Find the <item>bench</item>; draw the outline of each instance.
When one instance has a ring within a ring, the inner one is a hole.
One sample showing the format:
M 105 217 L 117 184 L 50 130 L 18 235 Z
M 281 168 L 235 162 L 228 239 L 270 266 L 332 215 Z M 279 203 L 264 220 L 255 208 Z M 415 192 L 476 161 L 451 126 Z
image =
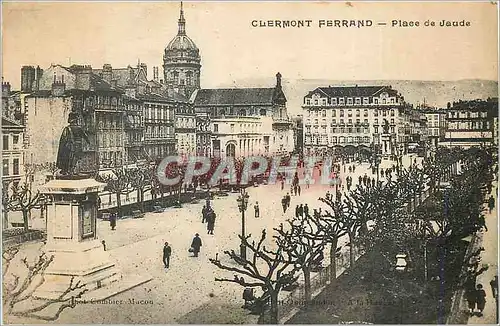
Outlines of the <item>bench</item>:
M 143 218 L 145 217 L 145 213 L 144 213 L 139 210 L 134 210 L 132 213 L 132 217 L 135 218 Z
M 155 213 L 159 213 L 164 212 L 164 208 L 161 206 L 153 206 L 153 212 Z

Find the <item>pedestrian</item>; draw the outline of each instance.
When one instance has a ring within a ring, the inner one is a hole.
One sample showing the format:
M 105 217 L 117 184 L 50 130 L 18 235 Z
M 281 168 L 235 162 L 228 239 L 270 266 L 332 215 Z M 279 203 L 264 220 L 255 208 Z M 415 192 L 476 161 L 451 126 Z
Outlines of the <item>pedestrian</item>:
M 309 208 L 307 204 L 305 204 L 304 207 L 304 213 L 305 217 L 309 217 Z
M 257 200 L 254 206 L 255 216 L 255 218 L 259 218 L 260 217 L 260 213 L 258 201 Z
M 115 230 L 117 217 L 117 213 L 114 212 L 110 214 L 110 218 L 109 218 L 111 230 Z
M 493 296 L 497 302 L 498 300 L 498 277 L 496 274 L 493 279 L 490 282 L 490 284 Z
M 295 184 L 293 188 L 294 191 L 294 195 L 297 196 L 298 189 L 297 188 L 297 184 Z
M 281 190 L 284 190 L 284 181 L 282 178 L 281 183 Z
M 207 218 L 209 211 L 209 206 L 205 205 L 204 207 L 203 205 L 202 212 L 202 223 L 206 223 L 204 222 L 208 219 Z
M 201 238 L 200 238 L 198 233 L 196 233 L 195 236 L 192 241 L 190 251 L 193 252 L 194 257 L 198 257 L 199 251 L 200 253 L 200 248 L 202 247 L 202 243 Z
M 299 218 L 300 216 L 300 206 L 298 205 L 296 205 L 295 214 L 296 218 Z
M 358 178 L 358 184 L 361 185 L 362 183 L 362 179 L 363 181 L 361 174 Z
M 299 211 L 299 216 L 302 217 L 304 216 L 304 209 L 303 204 L 300 204 L 299 209 L 298 207 Z
M 380 169 L 380 173 L 379 171 L 381 177 L 383 178 L 384 176 L 384 170 L 382 169 Z
M 306 177 L 306 182 L 307 188 L 308 190 L 310 186 L 310 182 L 309 177 Z
M 291 199 L 291 198 L 289 194 L 288 192 L 286 196 L 287 208 L 290 207 Z
M 216 217 L 215 211 L 211 210 L 208 215 L 207 220 L 207 233 L 213 235 L 214 228 Z
M 299 197 L 301 194 L 301 189 L 300 185 L 297 185 L 297 190 Z
M 376 186 L 376 182 L 375 179 L 372 179 L 372 187 L 374 188 Z
M 350 165 L 348 169 L 349 173 L 353 172 L 352 171 L 351 167 Z
M 164 264 L 164 268 L 169 268 L 170 259 L 171 253 L 171 247 L 170 247 L 168 242 L 165 242 L 163 249 L 163 256 L 162 260 Z
M 331 195 L 329 191 L 327 191 L 325 195 L 326 199 L 329 200 L 330 200 L 330 197 Z
M 470 316 L 474 315 L 474 312 L 476 304 L 476 297 L 475 280 L 475 276 L 471 275 L 469 275 L 464 285 L 465 285 L 465 298 L 467 302 L 469 311 Z
M 495 200 L 493 196 L 490 196 L 489 200 L 488 201 L 489 212 L 491 215 L 491 213 L 494 208 L 495 204 Z
M 282 202 L 283 212 L 284 213 L 285 213 L 288 205 L 287 206 L 287 201 L 286 196 L 284 196 L 281 201 Z
M 476 297 L 476 304 L 479 311 L 479 315 L 477 315 L 481 317 L 483 315 L 483 311 L 485 307 L 486 299 L 486 294 L 483 288 L 482 284 L 477 284 Z

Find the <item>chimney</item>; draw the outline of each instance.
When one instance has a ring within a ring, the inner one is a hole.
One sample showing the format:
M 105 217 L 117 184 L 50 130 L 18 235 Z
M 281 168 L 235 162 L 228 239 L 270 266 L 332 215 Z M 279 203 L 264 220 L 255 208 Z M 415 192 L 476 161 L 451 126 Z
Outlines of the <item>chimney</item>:
M 140 63 L 140 68 L 143 69 L 146 77 L 147 79 L 147 71 L 148 73 L 147 69 L 147 65 L 144 63 Z
M 84 90 L 90 90 L 91 86 L 91 81 L 92 67 L 89 65 L 74 65 L 70 67 L 70 68 L 75 75 L 75 89 Z
M 102 73 L 102 77 L 106 82 L 111 83 L 113 73 L 112 68 L 113 67 L 109 64 L 104 64 L 103 67 Z
M 278 72 L 276 75 L 276 88 L 281 88 L 281 81 L 282 75 Z
M 157 66 L 153 67 L 153 80 L 158 82 L 159 76 L 158 71 L 159 71 Z
M 59 97 L 63 95 L 64 95 L 65 89 L 65 84 L 63 79 L 60 81 L 54 81 L 53 85 L 52 83 L 51 95 L 55 97 Z
M 10 96 L 11 88 L 11 86 L 9 82 L 4 82 L 4 78 L 2 76 L 2 97 L 6 97 Z
M 36 75 L 35 68 L 32 66 L 23 66 L 21 69 L 21 91 L 24 92 L 30 92 L 33 90 L 33 86 L 35 79 L 35 73 Z

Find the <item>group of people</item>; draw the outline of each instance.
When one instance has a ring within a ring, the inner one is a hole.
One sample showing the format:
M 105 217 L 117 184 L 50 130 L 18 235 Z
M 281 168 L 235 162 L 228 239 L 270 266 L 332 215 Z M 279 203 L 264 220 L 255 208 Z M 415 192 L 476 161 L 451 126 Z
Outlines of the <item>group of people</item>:
M 202 241 L 197 232 L 191 243 L 191 245 L 188 251 L 192 253 L 193 253 L 193 257 L 198 257 L 198 255 L 201 249 L 202 245 Z M 170 267 L 170 258 L 172 254 L 172 249 L 168 242 L 165 242 L 164 245 L 163 250 L 162 261 L 164 265 L 164 268 L 167 269 Z
M 212 208 L 209 202 L 207 202 L 207 203 L 202 209 L 202 223 L 208 222 L 207 223 L 207 234 L 209 234 L 213 235 L 214 227 L 215 226 L 216 214 Z
M 295 211 L 295 215 L 297 218 L 300 217 L 309 216 L 309 208 L 307 204 L 304 205 L 302 204 L 298 205 L 297 204 Z
M 281 201 L 283 209 L 283 213 L 285 213 L 288 208 L 289 208 L 291 200 L 291 197 L 288 192 L 282 199 Z

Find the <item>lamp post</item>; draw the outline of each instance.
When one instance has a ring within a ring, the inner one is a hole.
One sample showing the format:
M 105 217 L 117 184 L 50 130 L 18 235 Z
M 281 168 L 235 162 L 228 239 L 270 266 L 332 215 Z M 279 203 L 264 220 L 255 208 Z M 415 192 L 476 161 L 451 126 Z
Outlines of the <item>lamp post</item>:
M 238 207 L 241 214 L 242 221 L 241 226 L 242 227 L 241 234 L 241 238 L 242 238 L 240 246 L 240 256 L 242 259 L 246 259 L 246 245 L 244 244 L 245 232 L 245 212 L 248 206 L 248 200 L 249 196 L 246 192 L 245 189 L 242 189 L 240 194 L 237 199 Z
M 406 273 L 408 264 L 406 260 L 407 259 L 407 255 L 403 253 L 400 253 L 396 255 L 396 265 L 395 269 L 398 274 L 399 274 L 400 282 L 400 287 L 399 289 L 400 293 L 404 293 L 403 284 L 403 280 L 405 272 Z M 404 324 L 403 318 L 404 304 L 404 303 L 401 297 L 400 300 L 400 324 Z

